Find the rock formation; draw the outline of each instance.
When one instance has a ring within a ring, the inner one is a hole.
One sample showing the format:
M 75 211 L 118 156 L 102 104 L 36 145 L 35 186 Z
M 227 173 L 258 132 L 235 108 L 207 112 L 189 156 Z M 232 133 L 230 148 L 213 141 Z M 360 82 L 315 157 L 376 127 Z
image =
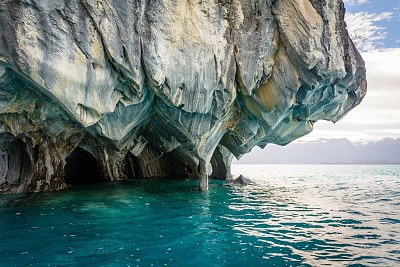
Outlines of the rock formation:
M 232 184 L 242 186 L 254 184 L 254 182 L 247 178 L 242 175 L 239 175 L 238 177 L 234 179 L 228 180 L 228 184 Z
M 366 83 L 364 62 L 349 37 L 344 20 L 344 7 L 341 0 L 177 0 L 173 1 L 165 0 L 2 0 L 0 7 L 0 192 L 7 193 L 41 191 L 61 189 L 87 178 L 102 181 L 118 180 L 139 177 L 190 177 L 200 179 L 200 189 L 208 190 L 208 164 L 212 165 L 211 178 L 230 178 L 230 163 L 233 156 L 239 157 L 257 145 L 263 147 L 269 143 L 284 145 L 310 132 L 316 120 L 337 121 L 361 101 L 366 91 Z

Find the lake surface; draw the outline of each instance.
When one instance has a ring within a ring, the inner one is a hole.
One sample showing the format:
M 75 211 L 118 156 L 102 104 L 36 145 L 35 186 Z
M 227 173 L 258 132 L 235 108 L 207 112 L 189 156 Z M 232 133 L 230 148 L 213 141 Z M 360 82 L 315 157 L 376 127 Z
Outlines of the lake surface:
M 92 185 L 60 192 L 13 196 L 0 196 L 0 266 L 326 266 L 400 266 L 400 166 L 270 165 L 233 165 L 235 175 L 242 174 L 254 181 L 254 185 L 242 186 L 227 185 L 219 181 L 211 181 L 209 193 L 198 192 L 196 181 L 140 180 Z

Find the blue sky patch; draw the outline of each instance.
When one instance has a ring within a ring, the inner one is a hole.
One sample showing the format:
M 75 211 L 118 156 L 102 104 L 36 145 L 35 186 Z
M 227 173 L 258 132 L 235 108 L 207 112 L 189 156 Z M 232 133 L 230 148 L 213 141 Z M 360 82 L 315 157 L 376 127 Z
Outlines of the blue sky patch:
M 357 26 L 352 27 L 352 21 L 348 19 L 347 22 L 349 26 L 349 33 L 354 27 L 358 30 L 352 33 L 357 36 L 365 34 L 367 35 L 362 37 L 366 39 L 365 43 L 371 42 L 372 46 L 362 46 L 358 49 L 365 51 L 384 48 L 396 48 L 400 47 L 400 0 L 346 0 L 345 4 L 348 15 L 351 15 L 351 18 L 356 18 L 361 19 L 363 16 L 365 19 L 363 23 L 356 19 Z M 375 39 L 377 36 L 384 37 L 379 39 Z M 373 35 L 370 35 L 371 31 L 375 31 Z M 383 16 L 382 14 L 387 14 Z

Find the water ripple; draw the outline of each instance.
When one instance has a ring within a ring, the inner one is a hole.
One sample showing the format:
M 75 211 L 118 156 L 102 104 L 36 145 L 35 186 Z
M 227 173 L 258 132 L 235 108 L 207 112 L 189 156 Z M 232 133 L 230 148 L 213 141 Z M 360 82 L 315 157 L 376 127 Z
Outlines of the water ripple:
M 398 206 L 400 202 L 400 166 L 302 166 L 235 166 L 236 170 L 253 180 L 255 184 L 248 186 L 233 186 L 213 181 L 208 193 L 197 192 L 197 181 L 140 180 L 128 182 L 105 184 L 53 193 L 19 196 L 0 196 L 0 266 L 7 266 L 170 266 L 386 266 L 400 266 L 400 210 Z

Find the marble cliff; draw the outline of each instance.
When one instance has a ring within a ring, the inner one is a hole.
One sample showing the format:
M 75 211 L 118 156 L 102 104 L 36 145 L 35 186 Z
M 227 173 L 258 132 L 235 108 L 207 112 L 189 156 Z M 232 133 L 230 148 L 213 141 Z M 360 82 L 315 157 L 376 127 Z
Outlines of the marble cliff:
M 233 156 L 239 157 L 257 146 L 263 147 L 270 143 L 284 145 L 312 131 L 314 122 L 318 120 L 337 121 L 360 102 L 366 93 L 366 82 L 364 62 L 349 37 L 344 20 L 344 7 L 341 0 L 65 0 L 2 0 L 0 7 L 0 193 L 30 192 L 62 189 L 68 186 L 85 182 L 121 180 L 140 177 L 198 178 L 201 190 L 208 190 L 208 177 L 230 179 L 230 163 Z

